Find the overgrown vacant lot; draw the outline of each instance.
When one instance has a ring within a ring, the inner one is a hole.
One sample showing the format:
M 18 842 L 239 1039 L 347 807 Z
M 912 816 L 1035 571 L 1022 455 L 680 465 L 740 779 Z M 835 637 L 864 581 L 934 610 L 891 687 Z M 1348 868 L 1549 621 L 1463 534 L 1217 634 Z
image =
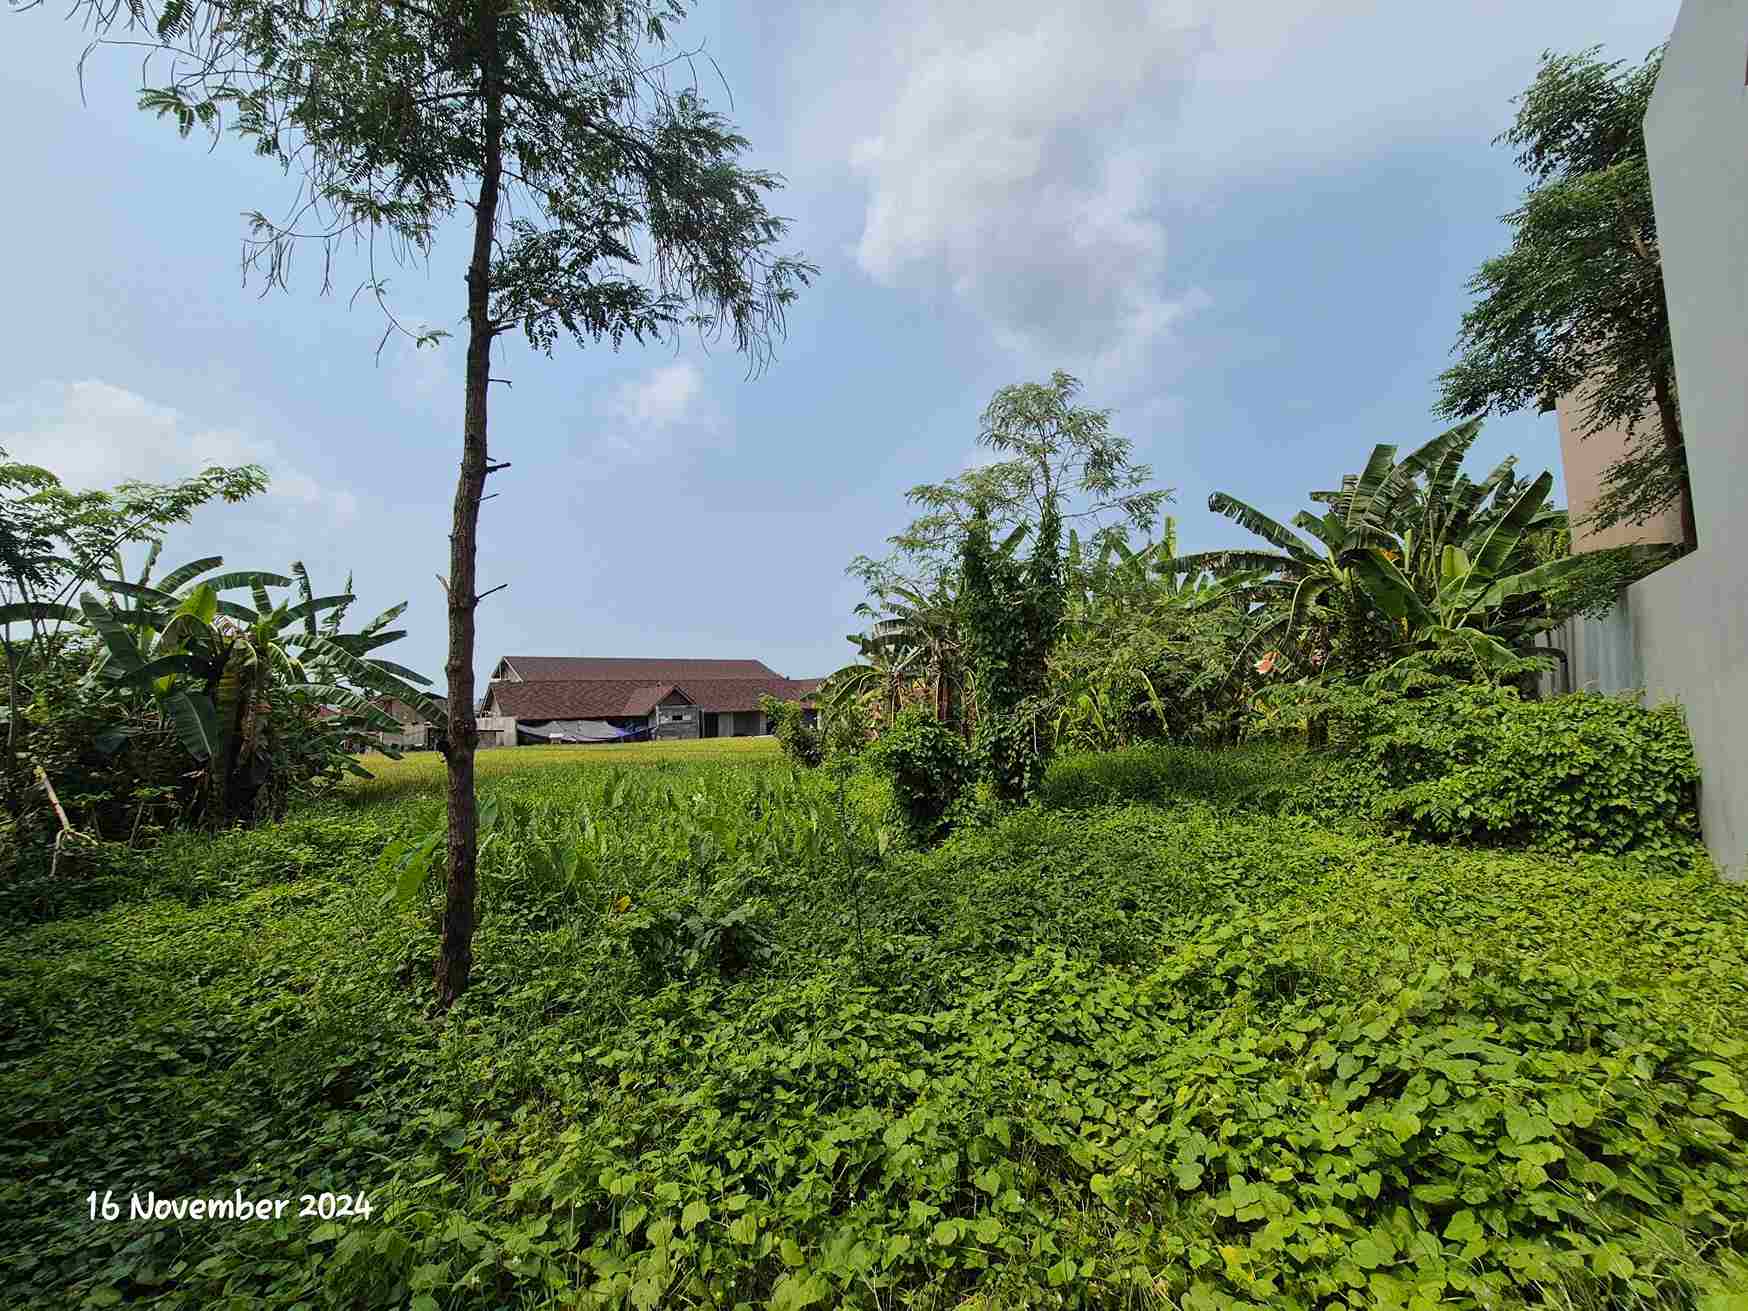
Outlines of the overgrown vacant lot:
M 878 850 L 873 784 L 791 773 L 763 742 L 603 750 L 521 749 L 482 757 L 482 795 L 499 813 L 484 856 L 476 985 L 445 1022 L 429 1012 L 433 935 L 427 889 L 398 902 L 383 848 L 422 835 L 441 816 L 440 774 L 421 759 L 267 830 L 169 841 L 147 857 L 9 894 L 13 938 L 0 970 L 0 1091 L 9 1110 L 1 1256 L 14 1305 L 146 1300 L 184 1306 L 1014 1306 L 1743 1307 L 1748 1278 L 1748 895 L 1700 871 L 1654 876 L 1632 861 L 1496 854 L 1407 845 L 1195 800 L 1021 812 L 926 853 Z M 209 1222 L 128 1219 L 127 1201 L 158 1197 L 365 1195 L 369 1218 Z M 120 1219 L 90 1219 L 91 1190 L 122 1202 Z

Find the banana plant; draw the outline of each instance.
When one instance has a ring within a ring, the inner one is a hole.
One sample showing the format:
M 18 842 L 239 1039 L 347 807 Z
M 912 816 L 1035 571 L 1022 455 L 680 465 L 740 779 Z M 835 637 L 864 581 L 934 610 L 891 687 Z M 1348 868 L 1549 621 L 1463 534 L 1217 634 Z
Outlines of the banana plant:
M 1398 552 L 1373 548 L 1355 560 L 1354 567 L 1366 591 L 1402 632 L 1403 659 L 1420 652 L 1451 650 L 1464 651 L 1484 669 L 1496 671 L 1520 665 L 1526 657 L 1527 640 L 1549 625 L 1538 604 L 1525 605 L 1592 563 L 1583 556 L 1570 556 L 1526 567 L 1521 549 L 1527 536 L 1548 521 L 1543 507 L 1552 486 L 1552 473 L 1544 473 L 1520 491 L 1497 513 L 1472 526 L 1464 544 L 1445 543 L 1440 551 L 1435 586 L 1428 587 L 1426 577 L 1403 570 Z M 1624 554 L 1653 553 L 1657 548 L 1624 548 Z
M 185 751 L 199 764 L 205 813 L 222 817 L 244 813 L 273 770 L 273 749 L 293 714 L 351 771 L 362 773 L 345 748 L 361 731 L 394 731 L 399 725 L 372 701 L 372 696 L 392 696 L 418 708 L 431 722 L 444 723 L 444 710 L 413 685 L 421 676 L 367 653 L 404 635 L 385 628 L 405 607 L 388 610 L 362 633 L 341 633 L 334 618 L 354 600 L 350 593 L 316 597 L 301 564 L 294 565 L 292 577 L 255 571 L 212 574 L 223 562 L 215 556 L 173 570 L 156 588 L 149 582 L 155 551 L 137 580 L 103 579 L 98 586 L 113 599 L 82 595 L 80 615 L 101 644 L 89 676 L 150 700 Z M 269 589 L 291 586 L 295 579 L 302 596 L 294 603 L 274 600 Z M 98 745 L 114 750 L 126 741 L 128 730 L 104 733 Z M 252 605 L 226 599 L 219 592 L 247 589 Z

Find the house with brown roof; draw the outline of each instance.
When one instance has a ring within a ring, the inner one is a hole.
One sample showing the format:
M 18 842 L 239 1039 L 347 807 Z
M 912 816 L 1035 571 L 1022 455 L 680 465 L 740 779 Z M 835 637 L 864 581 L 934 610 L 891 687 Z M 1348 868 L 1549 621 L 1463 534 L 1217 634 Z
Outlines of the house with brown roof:
M 480 707 L 482 744 L 575 743 L 758 736 L 772 729 L 759 706 L 762 696 L 808 703 L 822 679 L 787 679 L 758 660 L 506 656 L 495 665 Z

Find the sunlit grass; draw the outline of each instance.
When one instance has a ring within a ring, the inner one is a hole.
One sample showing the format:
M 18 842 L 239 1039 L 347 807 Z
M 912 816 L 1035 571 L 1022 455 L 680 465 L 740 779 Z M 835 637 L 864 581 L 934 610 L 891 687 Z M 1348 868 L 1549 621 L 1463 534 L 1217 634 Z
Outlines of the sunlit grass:
M 779 762 L 782 753 L 774 737 L 749 737 L 581 746 L 565 745 L 481 749 L 476 756 L 476 774 L 481 781 L 534 771 L 658 765 L 668 762 L 691 764 L 762 764 Z M 377 753 L 364 754 L 358 760 L 374 777 L 347 781 L 347 794 L 364 801 L 442 792 L 445 774 L 443 757 L 435 751 L 409 753 L 397 761 Z

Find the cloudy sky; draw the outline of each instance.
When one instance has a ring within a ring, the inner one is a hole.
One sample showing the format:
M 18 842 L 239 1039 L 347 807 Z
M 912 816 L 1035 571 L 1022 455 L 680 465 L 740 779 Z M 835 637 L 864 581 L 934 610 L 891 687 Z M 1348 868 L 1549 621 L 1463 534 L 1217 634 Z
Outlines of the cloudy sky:
M 480 608 L 479 670 L 503 654 L 759 657 L 790 676 L 822 675 L 848 660 L 858 589 L 842 569 L 906 523 L 905 489 L 955 473 L 973 457 L 978 413 L 996 387 L 1069 369 L 1170 488 L 1185 550 L 1245 540 L 1204 506 L 1210 490 L 1229 490 L 1284 518 L 1383 440 L 1409 446 L 1439 429 L 1430 411 L 1475 267 L 1505 241 L 1499 220 L 1523 189 L 1507 150 L 1492 145 L 1542 50 L 1598 46 L 1634 62 L 1668 36 L 1676 0 L 1475 0 L 1440 7 L 1345 0 L 1091 0 L 1073 7 L 1025 0 L 904 0 L 849 6 L 740 0 L 700 8 L 686 34 L 721 66 L 754 161 L 789 178 L 774 206 L 822 274 L 794 311 L 775 366 L 753 381 L 730 351 L 696 343 L 536 354 L 508 341 L 494 368 L 493 453 L 514 465 L 494 478 L 481 529 L 481 588 L 508 584 Z M 461 346 L 376 351 L 381 318 L 346 298 L 363 265 L 340 266 L 340 291 L 322 298 L 315 263 L 294 272 L 291 292 L 262 296 L 239 275 L 241 212 L 283 202 L 286 182 L 230 141 L 211 152 L 132 108 L 139 67 L 122 54 L 93 60 L 81 95 L 74 67 L 84 39 L 53 7 L 2 15 L 10 176 L 29 181 L 0 212 L 10 311 L 0 323 L 0 445 L 83 486 L 175 477 L 210 463 L 264 463 L 274 489 L 252 504 L 206 511 L 169 545 L 170 558 L 222 552 L 236 568 L 307 563 L 322 592 L 354 573 L 362 618 L 406 598 L 408 639 L 385 653 L 440 677 L 446 537 L 459 438 Z M 408 320 L 460 328 L 464 239 L 449 231 L 430 266 L 397 271 L 389 291 Z M 1512 452 L 1533 472 L 1559 463 L 1552 416 L 1493 420 L 1472 460 L 1483 468 Z M 704 91 L 729 107 L 712 73 Z

